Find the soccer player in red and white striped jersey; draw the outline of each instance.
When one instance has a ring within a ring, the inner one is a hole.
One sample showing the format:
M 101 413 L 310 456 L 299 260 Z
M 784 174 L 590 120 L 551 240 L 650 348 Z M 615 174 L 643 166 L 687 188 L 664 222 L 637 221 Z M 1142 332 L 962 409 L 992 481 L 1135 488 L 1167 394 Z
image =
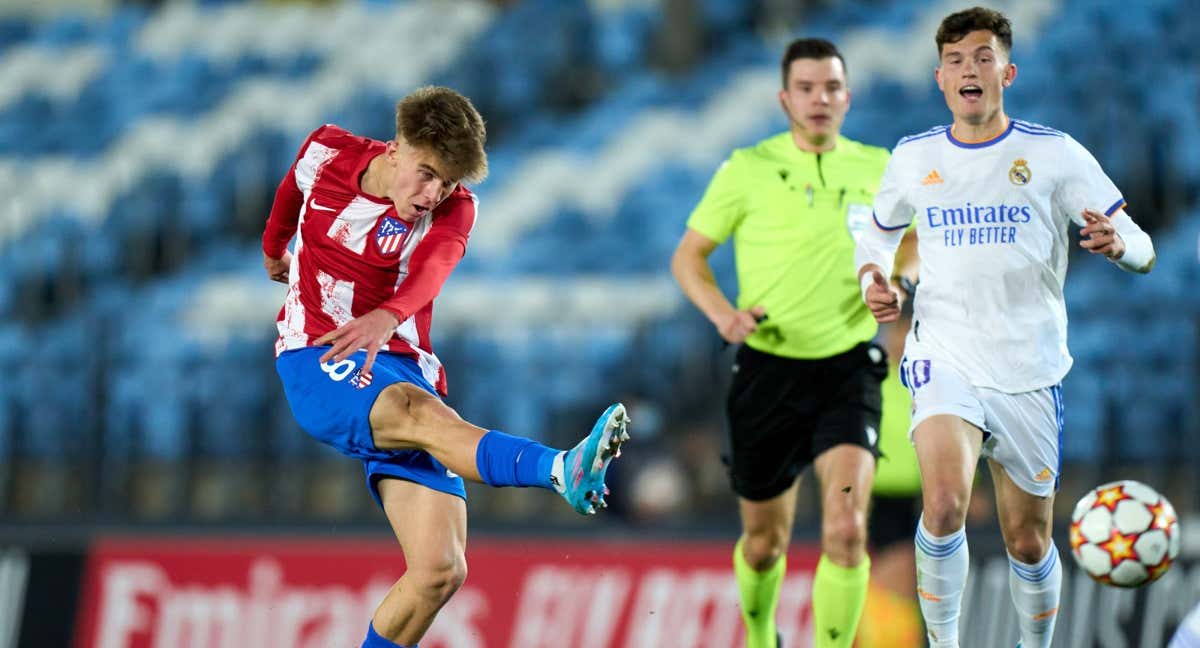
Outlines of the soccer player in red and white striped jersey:
M 397 203 L 386 196 L 392 187 L 367 185 L 367 181 L 384 182 L 369 174 L 405 153 L 418 153 L 396 141 L 385 143 L 357 136 L 329 123 L 312 132 L 278 190 L 262 243 L 272 278 L 295 275 L 278 319 L 277 353 L 304 347 L 361 315 L 368 315 L 381 341 L 379 349 L 417 358 L 424 378 L 445 396 L 446 376 L 433 352 L 429 336 L 434 298 L 463 254 L 476 216 L 477 199 L 469 189 L 441 176 L 430 154 L 417 155 L 413 185 L 400 187 Z M 296 235 L 296 256 L 287 253 L 288 242 Z M 354 328 L 356 333 L 367 327 L 364 321 Z
M 289 404 L 300 426 L 317 439 L 363 461 L 371 493 L 383 509 L 402 547 L 407 570 L 376 610 L 362 648 L 414 647 L 465 577 L 466 508 L 463 478 L 496 486 L 537 486 L 558 492 L 581 514 L 604 507 L 606 469 L 627 437 L 625 408 L 617 402 L 602 414 L 587 437 L 569 451 L 557 450 L 523 438 L 469 424 L 440 400 L 446 393 L 446 373 L 433 352 L 430 335 L 434 299 L 466 250 L 479 202 L 459 180 L 480 181 L 487 173 L 484 122 L 468 99 L 448 88 L 428 87 L 416 90 L 397 104 L 395 139 L 385 142 L 359 137 L 331 124 L 320 127 L 307 138 L 278 190 L 263 236 L 264 266 L 269 276 L 290 286 L 278 318 L 277 367 Z

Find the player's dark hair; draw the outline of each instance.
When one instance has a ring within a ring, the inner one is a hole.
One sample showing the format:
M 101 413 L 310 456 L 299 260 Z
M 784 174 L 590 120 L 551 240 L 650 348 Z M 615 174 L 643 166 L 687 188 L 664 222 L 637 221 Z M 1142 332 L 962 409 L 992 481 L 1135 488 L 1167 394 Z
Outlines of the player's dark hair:
M 837 47 L 830 41 L 820 38 L 803 38 L 792 41 L 786 49 L 781 61 L 782 82 L 785 89 L 788 84 L 788 78 L 791 62 L 800 59 L 815 59 L 838 58 L 845 70 L 845 61 Z
M 482 117 L 468 98 L 447 87 L 426 86 L 416 90 L 398 102 L 396 109 L 396 134 L 410 145 L 433 152 L 445 167 L 444 172 L 453 180 L 461 179 L 473 183 L 482 181 L 488 174 L 487 156 L 485 151 L 486 131 Z
M 1006 54 L 1011 52 L 1012 46 L 1012 27 L 1009 19 L 1000 12 L 979 6 L 954 13 L 946 17 L 940 25 L 936 35 L 936 41 L 939 58 L 942 54 L 943 46 L 947 43 L 955 43 L 961 40 L 973 31 L 990 31 L 995 35 L 1002 45 Z

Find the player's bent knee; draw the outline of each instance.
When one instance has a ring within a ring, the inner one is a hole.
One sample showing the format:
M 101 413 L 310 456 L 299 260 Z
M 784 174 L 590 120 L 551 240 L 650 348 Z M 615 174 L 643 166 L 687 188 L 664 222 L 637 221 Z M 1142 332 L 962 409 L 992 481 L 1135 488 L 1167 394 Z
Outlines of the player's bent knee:
M 411 390 L 412 386 L 400 383 L 388 386 L 380 393 L 373 406 L 370 415 L 370 421 L 375 445 L 381 449 L 397 449 L 419 447 L 419 440 L 413 437 L 416 430 L 410 411 Z
M 1035 533 L 1025 532 L 1014 535 L 1007 550 L 1014 559 L 1027 564 L 1036 564 L 1044 557 L 1049 548 L 1049 541 Z
M 380 393 L 371 412 L 371 423 L 376 446 L 383 449 L 424 448 L 430 443 L 429 437 L 445 422 L 461 420 L 456 413 L 435 396 L 417 386 L 406 383 L 397 383 L 389 386 Z
M 410 385 L 410 391 L 408 395 L 408 403 L 409 413 L 413 421 L 422 428 L 439 427 L 448 423 L 462 421 L 456 412 L 437 397 L 422 389 L 417 388 Z
M 786 551 L 787 537 L 786 533 L 772 528 L 772 529 L 759 532 L 748 532 L 743 545 L 743 552 L 747 563 L 757 571 L 763 571 L 775 563 Z
M 956 493 L 926 493 L 924 499 L 924 508 L 923 515 L 925 528 L 936 536 L 948 535 L 964 526 L 967 506 L 967 496 Z
M 854 511 L 834 516 L 824 521 L 822 529 L 822 545 L 826 553 L 835 553 L 841 555 L 855 554 L 865 546 L 867 533 L 865 514 Z
M 461 555 L 451 560 L 428 566 L 415 566 L 410 569 L 407 575 L 412 578 L 412 586 L 419 596 L 440 606 L 450 599 L 461 587 L 467 578 L 467 568 L 465 558 Z

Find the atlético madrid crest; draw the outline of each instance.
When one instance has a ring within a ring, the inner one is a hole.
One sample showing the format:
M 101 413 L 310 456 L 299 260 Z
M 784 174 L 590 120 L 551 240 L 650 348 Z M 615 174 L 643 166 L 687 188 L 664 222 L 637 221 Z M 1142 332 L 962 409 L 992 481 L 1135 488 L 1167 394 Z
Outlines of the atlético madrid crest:
M 375 238 L 380 253 L 384 255 L 393 255 L 400 251 L 405 237 L 409 230 L 409 226 L 398 218 L 390 217 L 385 217 L 378 227 Z

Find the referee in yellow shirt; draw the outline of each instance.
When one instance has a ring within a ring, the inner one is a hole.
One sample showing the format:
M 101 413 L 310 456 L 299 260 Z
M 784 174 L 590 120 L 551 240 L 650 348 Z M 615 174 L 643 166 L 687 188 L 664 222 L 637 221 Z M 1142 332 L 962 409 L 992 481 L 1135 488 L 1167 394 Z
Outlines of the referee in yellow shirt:
M 815 647 L 849 647 L 853 643 L 867 590 L 870 562 L 866 552 L 866 522 L 877 449 L 881 410 L 880 384 L 888 371 L 884 350 L 870 342 L 878 328 L 862 301 L 853 261 L 856 233 L 872 225 L 872 205 L 889 153 L 839 135 L 850 100 L 844 61 L 834 44 L 822 39 L 799 39 L 790 44 L 781 61 L 783 87 L 777 96 L 790 122 L 790 130 L 734 152 L 713 177 L 672 258 L 671 270 L 686 296 L 706 315 L 726 342 L 739 345 L 727 402 L 732 454 L 731 483 L 739 498 L 742 532 L 732 556 L 747 632 L 747 648 L 775 648 L 778 640 L 774 619 L 796 507 L 798 475 L 813 463 L 821 492 L 821 555 L 813 586 Z M 735 307 L 718 287 L 707 259 L 714 249 L 733 236 L 739 295 Z

